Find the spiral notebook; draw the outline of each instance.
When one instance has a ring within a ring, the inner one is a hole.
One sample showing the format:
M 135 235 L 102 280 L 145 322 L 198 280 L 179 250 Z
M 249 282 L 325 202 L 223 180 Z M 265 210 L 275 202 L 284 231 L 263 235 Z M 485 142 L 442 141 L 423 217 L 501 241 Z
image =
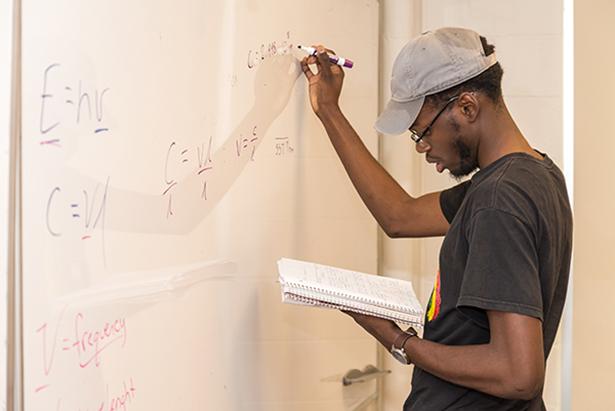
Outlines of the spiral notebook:
M 411 282 L 397 279 L 369 274 L 308 262 L 286 258 L 282 258 L 278 263 L 279 278 L 282 294 L 282 302 L 286 303 L 346 310 L 379 317 L 415 326 L 422 326 L 423 314 L 422 306 L 416 297 Z

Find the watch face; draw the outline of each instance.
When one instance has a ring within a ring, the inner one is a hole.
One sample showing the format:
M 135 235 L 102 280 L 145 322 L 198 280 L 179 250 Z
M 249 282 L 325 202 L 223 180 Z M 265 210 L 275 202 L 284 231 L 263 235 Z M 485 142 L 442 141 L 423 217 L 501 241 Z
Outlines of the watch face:
M 403 364 L 408 364 L 408 360 L 406 354 L 404 353 L 406 352 L 401 349 L 394 348 L 391 351 L 392 356 L 397 360 Z

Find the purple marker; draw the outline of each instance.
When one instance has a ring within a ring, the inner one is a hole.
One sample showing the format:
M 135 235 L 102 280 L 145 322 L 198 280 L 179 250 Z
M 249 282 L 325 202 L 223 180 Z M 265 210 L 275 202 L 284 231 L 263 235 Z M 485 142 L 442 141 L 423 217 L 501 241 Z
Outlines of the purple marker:
M 350 60 L 338 56 L 332 55 L 328 55 L 330 62 L 334 64 L 348 68 L 352 68 L 354 63 Z M 297 47 L 302 50 L 306 52 L 310 55 L 314 56 L 317 54 L 317 50 L 312 47 L 303 46 L 299 45 Z

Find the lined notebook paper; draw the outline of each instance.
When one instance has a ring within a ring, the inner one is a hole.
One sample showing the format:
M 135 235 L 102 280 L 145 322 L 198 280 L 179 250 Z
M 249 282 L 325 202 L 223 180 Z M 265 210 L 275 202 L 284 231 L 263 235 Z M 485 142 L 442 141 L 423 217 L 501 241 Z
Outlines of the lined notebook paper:
M 282 258 L 278 263 L 279 278 L 282 294 L 282 302 L 287 303 L 346 310 L 379 317 L 416 326 L 422 326 L 423 312 L 421 305 L 415 295 L 411 282 L 338 268 L 304 261 Z

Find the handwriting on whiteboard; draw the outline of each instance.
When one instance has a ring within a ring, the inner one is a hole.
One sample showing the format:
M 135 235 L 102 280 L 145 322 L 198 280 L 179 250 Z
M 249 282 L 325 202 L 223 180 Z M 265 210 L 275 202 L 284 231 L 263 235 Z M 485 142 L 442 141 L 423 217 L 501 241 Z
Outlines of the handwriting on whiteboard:
M 275 140 L 275 155 L 278 156 L 283 156 L 294 152 L 294 148 L 291 146 L 289 137 L 276 137 Z
M 163 147 L 164 153 L 159 156 L 162 177 L 157 177 L 158 191 L 155 195 L 141 193 L 137 190 L 120 189 L 107 181 L 103 189 L 99 188 L 98 197 L 94 198 L 94 191 L 99 183 L 90 179 L 84 174 L 81 186 L 89 190 L 86 209 L 86 194 L 80 196 L 81 188 L 68 188 L 73 179 L 62 182 L 53 183 L 48 192 L 45 220 L 48 234 L 55 238 L 65 235 L 64 241 L 74 238 L 87 240 L 95 236 L 102 239 L 102 258 L 106 267 L 106 258 L 103 226 L 128 232 L 184 233 L 190 230 L 214 209 L 249 163 L 257 161 L 259 147 L 263 142 L 270 126 L 287 105 L 300 72 L 297 61 L 287 47 L 291 44 L 282 42 L 281 47 L 276 43 L 270 48 L 272 55 L 261 61 L 254 75 L 254 106 L 216 149 L 209 132 L 203 132 L 206 138 L 195 143 L 183 143 L 178 139 Z M 59 103 L 58 92 L 52 85 L 68 83 L 61 80 L 65 70 L 58 64 L 49 64 L 46 70 L 42 89 L 40 130 L 47 134 L 45 138 L 56 143 L 61 136 L 60 129 L 71 137 L 80 132 L 80 128 L 68 123 Z M 93 121 L 105 122 L 105 113 L 109 110 L 107 94 L 98 93 L 99 111 Z M 280 140 L 274 141 L 277 158 L 295 152 L 289 137 L 288 142 Z M 77 112 L 86 112 L 89 96 L 82 91 Z M 131 171 L 130 165 L 121 164 L 115 167 L 119 170 Z M 265 151 L 264 156 L 273 155 L 272 151 Z M 83 230 L 75 235 L 75 227 Z M 189 210 L 188 213 L 176 213 L 180 210 Z M 97 96 L 95 90 L 91 94 Z M 82 222 L 83 226 L 75 224 Z
M 103 353 L 112 346 L 118 346 L 122 348 L 126 345 L 127 337 L 127 325 L 125 317 L 103 322 L 88 321 L 83 313 L 77 313 L 73 319 L 72 332 L 66 336 L 60 336 L 60 327 L 63 319 L 64 311 L 53 329 L 50 332 L 48 323 L 42 324 L 36 331 L 40 338 L 40 346 L 42 351 L 40 371 L 43 377 L 48 377 L 53 371 L 57 355 L 63 353 L 68 354 L 75 351 L 78 355 L 65 355 L 68 361 L 72 361 L 76 358 L 76 366 L 80 369 L 84 369 L 92 365 L 99 367 L 102 361 Z M 34 388 L 35 394 L 49 387 L 49 384 L 41 384 Z
M 109 131 L 104 120 L 104 112 L 105 98 L 110 90 L 110 88 L 101 89 L 84 87 L 82 79 L 66 85 L 59 81 L 57 73 L 61 68 L 60 63 L 53 63 L 44 69 L 41 92 L 39 130 L 43 138 L 39 144 L 44 145 L 60 146 L 61 140 L 58 136 L 49 134 L 64 122 L 68 123 L 72 126 L 86 125 L 94 135 Z
M 235 141 L 237 157 L 241 157 L 244 153 L 248 152 L 250 155 L 250 160 L 254 161 L 254 155 L 256 148 L 256 143 L 258 140 L 258 136 L 256 132 L 258 126 L 254 126 L 252 129 L 251 135 L 245 136 L 244 137 L 241 133 Z
M 290 31 L 287 31 L 285 39 L 281 41 L 275 40 L 268 43 L 267 44 L 263 43 L 258 47 L 254 49 L 249 49 L 247 57 L 247 67 L 250 69 L 257 67 L 260 63 L 268 58 L 279 55 L 290 54 L 293 45 L 290 41 Z
M 107 394 L 107 398 L 99 402 L 93 407 L 78 408 L 79 411 L 128 411 L 130 406 L 135 399 L 137 391 L 132 377 L 130 377 L 128 383 L 127 381 L 123 381 L 121 389 L 117 392 L 110 393 L 109 386 L 106 387 Z M 63 398 L 59 398 L 56 404 L 56 411 L 61 411 L 69 409 L 63 407 Z
M 173 191 L 180 181 L 181 177 L 191 172 L 196 176 L 200 176 L 202 180 L 200 198 L 207 201 L 207 195 L 208 171 L 212 170 L 214 166 L 212 156 L 212 147 L 213 137 L 210 137 L 207 143 L 202 143 L 196 146 L 180 148 L 175 141 L 171 142 L 167 150 L 164 168 L 164 178 L 165 186 L 161 195 L 168 198 L 167 209 L 167 218 L 173 215 Z
M 98 367 L 101 361 L 101 354 L 111 345 L 117 342 L 121 341 L 121 347 L 125 346 L 127 337 L 126 330 L 126 320 L 122 318 L 109 322 L 104 323 L 97 328 L 87 327 L 84 323 L 84 317 L 82 313 L 77 313 L 74 322 L 74 338 L 63 338 L 63 351 L 67 351 L 76 350 L 80 368 L 85 368 L 93 362 Z
M 135 397 L 136 393 L 136 389 L 132 378 L 131 377 L 129 385 L 125 380 L 123 383 L 123 388 L 119 394 L 115 394 L 111 397 L 101 403 L 97 411 L 125 411 L 128 409 L 128 405 L 131 404 Z M 107 385 L 107 393 L 109 391 Z
M 80 193 L 65 193 L 61 187 L 57 186 L 52 189 L 48 197 L 45 217 L 47 230 L 50 235 L 54 237 L 58 237 L 62 236 L 67 225 L 76 224 L 80 233 L 82 241 L 91 238 L 94 230 L 99 227 L 104 236 L 105 218 L 105 212 L 107 204 L 107 198 L 109 186 L 109 177 L 105 184 L 97 184 L 91 189 L 82 189 Z

